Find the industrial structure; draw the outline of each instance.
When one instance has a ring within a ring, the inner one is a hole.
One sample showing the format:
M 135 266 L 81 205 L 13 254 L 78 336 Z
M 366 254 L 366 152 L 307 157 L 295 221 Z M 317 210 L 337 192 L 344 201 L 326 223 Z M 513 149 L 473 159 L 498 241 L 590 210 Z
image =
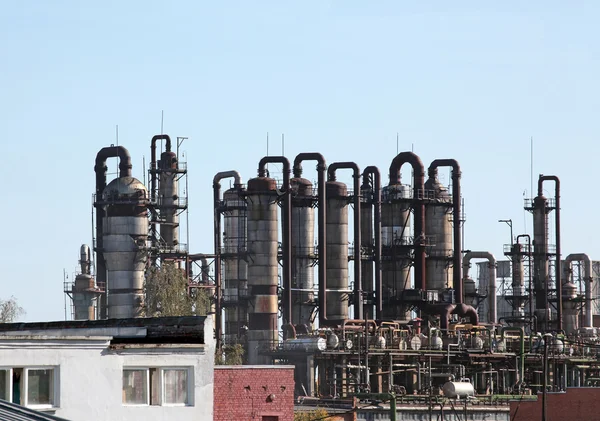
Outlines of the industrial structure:
M 470 251 L 461 234 L 464 217 L 460 165 L 456 159 L 435 159 L 427 168 L 414 152 L 403 152 L 391 158 L 387 177 L 374 165 L 361 170 L 353 161 L 328 163 L 320 153 L 301 153 L 292 160 L 282 156 L 267 156 L 258 161 L 257 174 L 244 183 L 238 171 L 219 172 L 213 179 L 214 251 L 193 255 L 180 243 L 179 216 L 188 207 L 177 181 L 187 172 L 166 135 L 152 137 L 149 188 L 131 176 L 131 159 L 123 146 L 102 148 L 96 159 L 95 283 L 88 264 L 82 264 L 82 286 L 71 286 L 76 318 L 137 317 L 143 307 L 144 270 L 169 260 L 178 263 L 190 281 L 190 293 L 199 286 L 213 291 L 216 318 L 216 348 L 241 343 L 248 364 L 294 364 L 297 396 L 334 399 L 370 394 L 393 394 L 417 405 L 442 395 L 449 399 L 528 395 L 543 390 L 563 390 L 568 387 L 593 385 L 600 376 L 599 341 L 597 326 L 600 265 L 578 249 L 564 254 L 560 242 L 560 182 L 557 176 L 539 175 L 537 196 L 525 201 L 525 209 L 533 214 L 533 235 L 516 235 L 504 249 L 506 259 L 499 260 L 486 250 Z M 120 177 L 106 184 L 106 160 L 110 157 L 119 157 Z M 451 168 L 451 185 L 443 185 L 438 175 L 439 168 Z M 316 164 L 317 178 L 313 183 L 303 173 L 308 162 Z M 352 172 L 351 187 L 337 180 L 341 171 Z M 404 165 L 412 168 L 412 182 L 400 178 Z M 268 164 L 282 168 L 281 180 L 270 175 Z M 554 198 L 543 195 L 545 183 L 553 182 Z M 158 140 L 166 141 L 160 160 L 155 160 Z M 222 193 L 221 181 L 232 178 L 233 186 Z M 200 275 L 193 273 L 193 262 L 201 262 Z M 557 244 L 549 244 L 552 232 Z

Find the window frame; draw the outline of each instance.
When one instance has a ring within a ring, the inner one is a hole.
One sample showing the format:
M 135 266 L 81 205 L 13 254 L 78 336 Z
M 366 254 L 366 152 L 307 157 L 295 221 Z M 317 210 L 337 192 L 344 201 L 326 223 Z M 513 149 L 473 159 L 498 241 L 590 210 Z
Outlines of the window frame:
M 127 403 L 122 400 L 122 405 L 130 407 L 146 407 L 150 406 L 173 407 L 191 407 L 195 406 L 194 393 L 194 366 L 137 366 L 125 365 L 122 367 L 121 382 L 121 394 L 123 394 L 123 375 L 125 371 L 133 370 L 136 371 L 146 371 L 146 376 L 145 389 L 146 395 L 146 403 L 141 404 Z M 165 397 L 166 393 L 164 377 L 167 370 L 186 371 L 186 403 L 166 403 Z M 158 373 L 158 386 L 159 390 L 157 403 L 152 403 L 152 382 L 150 373 L 154 368 Z
M 0 366 L 0 370 L 6 371 L 5 383 L 7 386 L 6 395 L 3 400 L 13 403 L 13 374 L 15 369 L 22 369 L 20 388 L 20 394 L 21 400 L 20 405 L 32 409 L 51 409 L 60 408 L 60 366 L 56 365 L 35 365 L 33 366 Z M 36 370 L 52 370 L 52 379 L 49 386 L 50 388 L 49 396 L 51 399 L 52 404 L 30 404 L 28 391 L 29 381 L 29 371 Z

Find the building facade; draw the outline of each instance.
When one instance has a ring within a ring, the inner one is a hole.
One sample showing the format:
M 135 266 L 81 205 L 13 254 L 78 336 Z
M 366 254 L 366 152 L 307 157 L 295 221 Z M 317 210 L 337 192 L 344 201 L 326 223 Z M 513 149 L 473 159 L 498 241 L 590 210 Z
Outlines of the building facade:
M 180 318 L 130 319 L 93 321 L 13 324 L 0 324 L 0 398 L 34 409 L 72 420 L 171 420 L 213 420 L 213 390 L 214 346 L 212 317 L 185 317 Z

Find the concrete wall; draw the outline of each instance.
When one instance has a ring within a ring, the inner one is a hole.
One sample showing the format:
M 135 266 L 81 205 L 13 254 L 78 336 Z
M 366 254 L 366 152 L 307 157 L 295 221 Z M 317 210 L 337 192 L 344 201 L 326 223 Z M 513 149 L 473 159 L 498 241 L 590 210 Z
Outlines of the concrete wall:
M 56 366 L 56 406 L 48 411 L 69 420 L 103 421 L 108 420 L 142 420 L 146 421 L 172 419 L 177 420 L 212 420 L 214 348 L 212 336 L 212 318 L 207 318 L 205 328 L 207 333 L 204 345 L 134 345 L 109 348 L 111 337 L 90 337 L 0 336 L 0 368 Z M 124 367 L 191 367 L 188 382 L 193 382 L 190 406 L 127 406 L 122 403 L 122 379 Z
M 596 420 L 600 418 L 600 388 L 568 388 L 566 393 L 548 393 L 547 398 L 547 421 L 572 420 Z M 537 401 L 527 402 L 521 402 L 517 401 L 511 402 L 511 421 L 518 421 L 540 420 L 542 415 L 542 395 L 539 393 Z
M 294 406 L 294 366 L 216 366 L 214 372 L 214 421 L 251 420 L 260 420 L 264 417 L 271 416 L 273 420 L 282 421 L 293 420 Z

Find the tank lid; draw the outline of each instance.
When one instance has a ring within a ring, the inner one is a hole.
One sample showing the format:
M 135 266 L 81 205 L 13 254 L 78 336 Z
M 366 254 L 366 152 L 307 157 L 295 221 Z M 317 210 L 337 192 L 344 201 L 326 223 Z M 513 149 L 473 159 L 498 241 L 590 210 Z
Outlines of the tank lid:
M 248 192 L 261 192 L 276 191 L 277 187 L 276 180 L 268 177 L 257 177 L 249 180 L 247 184 L 247 188 Z

